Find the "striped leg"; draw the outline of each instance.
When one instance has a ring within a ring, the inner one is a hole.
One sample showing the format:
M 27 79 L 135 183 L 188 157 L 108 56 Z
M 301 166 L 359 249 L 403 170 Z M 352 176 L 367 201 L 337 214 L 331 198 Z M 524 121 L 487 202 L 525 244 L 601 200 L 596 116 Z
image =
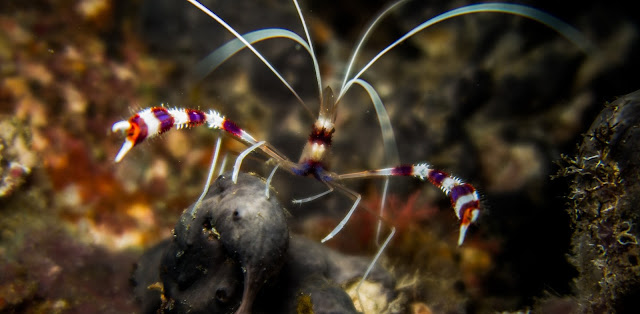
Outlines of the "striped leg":
M 254 145 L 258 142 L 248 133 L 242 129 L 234 122 L 228 119 L 215 110 L 210 110 L 206 112 L 197 109 L 177 108 L 151 107 L 143 110 L 134 115 L 128 120 L 120 121 L 113 124 L 112 129 L 113 132 L 121 131 L 126 133 L 126 139 L 115 159 L 116 162 L 120 162 L 131 149 L 145 140 L 154 137 L 170 130 L 175 127 L 176 129 L 189 128 L 204 125 L 206 124 L 209 128 L 222 130 L 226 132 L 247 145 Z M 269 144 L 265 144 L 259 147 L 265 154 L 274 159 L 280 164 L 287 167 L 289 171 L 296 165 L 289 160 L 282 154 Z
M 128 120 L 116 122 L 112 127 L 113 132 L 122 131 L 126 133 L 126 138 L 121 149 L 115 158 L 115 162 L 120 162 L 124 157 L 133 147 L 147 139 L 151 138 L 168 131 L 175 127 L 177 129 L 194 127 L 206 124 L 210 128 L 223 130 L 233 136 L 240 141 L 252 147 L 245 152 L 247 153 L 255 149 L 259 149 L 267 156 L 274 159 L 277 164 L 290 172 L 295 174 L 294 169 L 298 168 L 296 164 L 289 159 L 268 143 L 256 141 L 251 135 L 239 127 L 232 121 L 223 116 L 218 112 L 214 110 L 207 112 L 195 109 L 177 108 L 151 107 L 143 110 L 134 115 Z M 240 155 L 234 167 L 234 173 L 239 172 L 239 163 L 245 155 Z M 221 171 L 225 168 L 223 164 Z
M 461 180 L 442 171 L 436 170 L 426 163 L 411 165 L 402 165 L 397 167 L 366 171 L 348 174 L 339 175 L 336 179 L 343 179 L 362 178 L 378 176 L 413 176 L 424 180 L 425 178 L 434 185 L 442 190 L 450 198 L 452 206 L 457 216 L 461 221 L 458 245 L 462 245 L 469 225 L 477 220 L 480 212 L 480 203 L 478 193 L 472 185 L 465 183 Z
M 151 138 L 168 131 L 175 127 L 177 129 L 194 127 L 206 124 L 211 128 L 223 130 L 242 141 L 252 145 L 257 141 L 249 134 L 240 128 L 232 121 L 224 117 L 218 112 L 214 110 L 207 112 L 194 109 L 176 108 L 153 107 L 142 110 L 133 116 L 128 120 L 116 122 L 112 127 L 113 132 L 121 131 L 125 132 L 127 136 L 121 149 L 114 160 L 117 162 L 121 161 L 131 148 L 149 138 Z

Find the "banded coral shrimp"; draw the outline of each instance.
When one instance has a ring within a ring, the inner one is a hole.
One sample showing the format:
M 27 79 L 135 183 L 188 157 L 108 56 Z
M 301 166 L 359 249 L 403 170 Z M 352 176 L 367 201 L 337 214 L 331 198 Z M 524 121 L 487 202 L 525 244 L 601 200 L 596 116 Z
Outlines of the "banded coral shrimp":
M 443 172 L 433 169 L 426 164 L 419 163 L 374 171 L 341 175 L 327 172 L 324 166 L 324 154 L 322 150 L 331 139 L 335 120 L 334 107 L 352 84 L 362 85 L 375 100 L 378 96 L 369 83 L 358 79 L 376 59 L 394 46 L 389 46 L 351 79 L 348 71 L 334 104 L 322 102 L 322 99 L 331 99 L 329 91 L 323 95 L 317 61 L 314 62 L 318 79 L 318 90 L 321 107 L 318 128 L 309 136 L 310 140 L 299 164 L 292 162 L 272 146 L 259 142 L 253 137 L 222 116 L 217 112 L 212 111 L 154 108 L 142 111 L 128 121 L 124 121 L 114 124 L 114 130 L 127 130 L 129 138 L 116 158 L 117 162 L 136 144 L 143 141 L 148 133 L 149 137 L 168 130 L 172 127 L 191 124 L 196 125 L 207 123 L 211 127 L 224 130 L 252 147 L 248 151 L 259 149 L 269 157 L 273 158 L 278 166 L 297 175 L 310 175 L 328 184 L 331 192 L 336 188 L 355 200 L 348 213 L 340 224 L 324 240 L 328 240 L 340 231 L 358 205 L 360 194 L 345 186 L 334 181 L 335 180 L 375 176 L 411 175 L 422 178 L 427 178 L 438 187 L 443 188 L 446 194 L 450 194 L 455 212 L 462 221 L 457 243 L 462 244 L 468 225 L 477 219 L 480 212 L 479 198 L 473 187 Z M 514 13 L 515 8 L 524 8 L 519 6 L 511 7 L 507 5 L 490 9 L 490 5 L 476 7 L 479 11 L 504 10 Z M 314 56 L 306 28 L 307 40 L 301 39 L 298 43 L 307 49 Z M 198 4 L 191 2 L 212 17 L 218 17 Z M 248 42 L 242 43 L 253 50 L 256 55 L 261 56 Z M 384 136 L 387 140 L 386 147 L 395 146 L 388 140 L 392 136 Z M 534 16 L 531 12 L 527 13 L 523 11 L 519 13 L 530 18 Z M 545 15 L 546 19 L 539 16 L 535 19 L 545 19 L 548 23 L 551 18 Z M 566 37 L 574 38 L 578 35 L 565 33 Z M 457 13 L 470 12 L 469 7 Z M 310 201 L 317 197 L 313 196 L 302 201 Z M 266 39 L 267 35 L 257 35 L 261 39 Z M 405 38 L 411 37 L 414 33 L 410 31 Z M 239 157 L 235 172 L 239 171 Z M 385 120 L 385 116 L 381 114 L 378 119 Z M 423 28 L 429 27 L 430 23 L 424 23 Z M 241 37 L 238 33 L 236 43 Z M 561 28 L 555 25 L 557 31 Z M 298 14 L 302 16 L 298 7 Z M 384 244 L 379 252 L 384 249 Z M 229 27 L 230 32 L 234 28 Z M 388 150 L 394 151 L 393 147 Z M 302 102 L 301 98 L 297 97 Z

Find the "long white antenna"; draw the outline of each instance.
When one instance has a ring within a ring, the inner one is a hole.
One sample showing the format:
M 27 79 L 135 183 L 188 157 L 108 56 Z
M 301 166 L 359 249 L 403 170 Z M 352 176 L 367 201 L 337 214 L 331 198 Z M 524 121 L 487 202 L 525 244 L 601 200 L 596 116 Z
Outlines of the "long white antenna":
M 339 94 L 341 94 L 347 84 L 353 65 L 361 48 L 371 32 L 378 23 L 384 17 L 395 8 L 407 0 L 401 0 L 394 3 L 377 16 L 369 25 L 364 33 L 360 38 L 360 40 L 352 53 L 342 84 L 340 89 Z
M 427 28 L 432 25 L 457 16 L 475 13 L 494 12 L 505 13 L 520 16 L 534 20 L 548 26 L 572 42 L 585 52 L 589 53 L 595 50 L 593 44 L 576 29 L 570 25 L 555 17 L 542 11 L 524 5 L 501 3 L 483 3 L 466 6 L 443 13 L 420 24 L 398 39 L 389 45 L 374 57 L 352 78 L 343 87 L 337 97 L 337 101 L 339 101 L 352 84 L 374 63 L 387 52 L 417 33 Z
M 216 14 L 200 3 L 195 0 L 186 0 L 215 20 L 232 34 L 245 45 L 267 66 L 282 82 L 292 93 L 299 102 L 304 105 L 304 102 L 301 98 L 290 85 L 282 76 L 264 57 L 254 46 L 245 39 L 239 33 Z
M 320 74 L 318 62 L 315 53 L 310 35 L 305 21 L 297 0 L 292 0 L 295 6 L 301 21 L 307 40 L 310 50 L 311 57 L 314 65 L 314 68 L 318 85 L 319 100 L 321 105 L 323 103 L 322 86 L 321 75 Z

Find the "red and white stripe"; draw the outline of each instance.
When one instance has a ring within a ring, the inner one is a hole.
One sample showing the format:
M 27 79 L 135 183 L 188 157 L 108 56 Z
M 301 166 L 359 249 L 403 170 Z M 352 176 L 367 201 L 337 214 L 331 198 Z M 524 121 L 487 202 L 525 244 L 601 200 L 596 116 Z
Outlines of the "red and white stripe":
M 431 168 L 430 164 L 424 163 L 411 165 L 412 171 L 411 175 L 419 178 L 422 180 L 427 179 L 433 184 L 438 187 L 450 197 L 452 206 L 457 216 L 461 221 L 460 232 L 458 242 L 460 246 L 463 242 L 469 225 L 477 220 L 480 212 L 480 206 L 479 195 L 473 186 L 445 172 Z
M 218 112 L 214 110 L 207 112 L 195 109 L 177 108 L 151 107 L 143 110 L 134 115 L 128 120 L 120 121 L 113 124 L 112 129 L 113 132 L 121 131 L 125 132 L 127 136 L 123 145 L 115 159 L 116 162 L 121 161 L 131 148 L 149 138 L 151 138 L 170 130 L 175 127 L 177 129 L 188 128 L 198 126 L 205 124 L 210 128 L 223 130 L 250 144 L 255 144 L 256 140 L 249 134 L 240 128 L 232 121 L 224 117 Z
M 460 246 L 464 241 L 469 224 L 476 222 L 480 212 L 480 206 L 479 195 L 473 186 L 445 172 L 434 169 L 427 163 L 421 163 L 413 165 L 403 165 L 395 167 L 341 175 L 337 177 L 341 179 L 359 178 L 371 176 L 413 176 L 422 180 L 426 179 L 434 185 L 442 190 L 450 198 L 452 206 L 457 216 L 461 221 L 458 243 Z

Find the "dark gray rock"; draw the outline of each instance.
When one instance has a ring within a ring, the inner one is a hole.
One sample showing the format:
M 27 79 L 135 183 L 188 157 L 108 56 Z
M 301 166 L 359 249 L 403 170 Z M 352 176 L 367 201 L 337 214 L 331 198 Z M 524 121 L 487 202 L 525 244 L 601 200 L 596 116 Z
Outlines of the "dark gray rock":
M 296 236 L 290 237 L 282 208 L 275 197 L 265 198 L 263 180 L 254 176 L 241 173 L 235 185 L 228 174 L 220 176 L 212 185 L 208 193 L 196 210 L 192 212 L 193 205 L 183 213 L 174 231 L 174 238 L 163 242 L 145 252 L 134 271 L 132 279 L 135 285 L 134 292 L 142 304 L 144 313 L 154 313 L 159 309 L 169 313 L 292 313 L 310 306 L 314 313 L 356 313 L 355 306 L 340 285 L 359 280 L 370 262 L 370 258 L 349 256 L 333 251 L 314 241 Z M 375 267 L 369 278 L 381 282 L 388 292 L 388 299 L 393 297 L 394 281 L 390 274 L 380 267 Z

